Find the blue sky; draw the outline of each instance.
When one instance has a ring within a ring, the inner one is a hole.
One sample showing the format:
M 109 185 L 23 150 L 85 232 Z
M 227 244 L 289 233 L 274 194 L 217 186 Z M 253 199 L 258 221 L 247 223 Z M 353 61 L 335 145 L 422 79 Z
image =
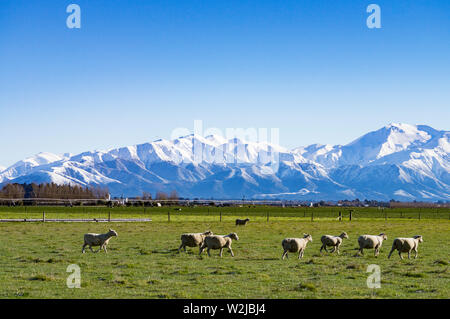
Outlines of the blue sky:
M 367 132 L 393 122 L 430 125 L 438 129 L 449 129 L 450 105 L 450 1 L 401 1 L 290 0 L 164 1 L 101 1 L 83 0 L 61 1 L 1 0 L 0 6 L 0 165 L 11 165 L 16 161 L 42 151 L 57 153 L 78 152 L 142 143 L 161 137 L 169 138 L 173 129 L 181 126 L 192 130 L 194 120 L 201 119 L 205 127 L 230 128 L 280 128 L 280 144 L 289 148 L 314 143 L 345 144 Z M 366 7 L 374 2 L 381 7 L 382 29 L 368 29 Z M 68 29 L 66 8 L 71 2 L 81 6 L 81 29 Z

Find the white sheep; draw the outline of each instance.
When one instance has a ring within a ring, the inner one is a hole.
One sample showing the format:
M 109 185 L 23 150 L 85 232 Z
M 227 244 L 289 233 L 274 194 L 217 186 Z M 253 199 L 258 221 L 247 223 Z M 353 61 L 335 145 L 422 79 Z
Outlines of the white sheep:
M 248 223 L 250 219 L 248 218 L 244 219 L 236 219 L 236 223 L 235 221 L 236 226 L 240 225 L 244 225 L 244 226 Z
M 213 249 L 220 249 L 220 251 L 219 256 L 222 257 L 222 253 L 224 248 L 228 248 L 230 252 L 232 257 L 234 257 L 234 254 L 231 247 L 232 240 L 239 240 L 239 236 L 235 233 L 231 233 L 227 235 L 218 235 L 206 236 L 203 244 L 200 249 L 200 255 L 207 246 L 207 250 L 208 256 L 212 256 L 210 254 L 210 250 Z
M 359 236 L 358 241 L 360 247 L 358 251 L 358 253 L 360 252 L 363 256 L 363 248 L 370 249 L 374 248 L 375 250 L 374 255 L 377 256 L 384 240 L 387 240 L 387 235 L 383 233 L 377 236 L 375 235 L 363 235 Z
M 401 254 L 403 252 L 407 252 L 408 254 L 408 259 L 410 259 L 410 255 L 411 251 L 415 251 L 415 257 L 413 258 L 417 258 L 418 254 L 418 245 L 423 242 L 423 240 L 422 236 L 418 235 L 416 236 L 411 237 L 413 238 L 396 238 L 393 243 L 392 248 L 388 256 L 390 259 L 392 252 L 393 254 L 394 250 L 398 250 L 400 258 L 400 259 L 404 259 L 403 258 Z
M 282 259 L 283 259 L 288 256 L 288 252 L 290 252 L 294 253 L 299 252 L 298 259 L 299 257 L 299 259 L 303 257 L 304 251 L 308 242 L 312 241 L 312 236 L 309 234 L 304 234 L 304 238 L 287 238 L 283 239 L 282 244 L 283 249 L 284 251 L 282 255 Z
M 205 237 L 209 235 L 213 235 L 212 231 L 207 231 L 203 233 L 186 233 L 181 235 L 181 244 L 178 250 L 179 253 L 183 248 L 186 253 L 186 246 L 191 247 L 201 247 L 204 241 Z
M 92 246 L 100 246 L 99 250 L 95 252 L 98 252 L 103 248 L 106 254 L 108 252 L 107 251 L 106 247 L 111 237 L 116 236 L 118 236 L 117 232 L 111 229 L 109 229 L 108 233 L 102 234 L 88 233 L 84 235 L 84 244 L 82 248 L 82 253 L 85 253 L 85 246 L 89 246 L 90 250 L 93 252 Z
M 337 236 L 325 235 L 321 237 L 322 247 L 321 246 L 320 251 L 321 253 L 323 249 L 327 252 L 326 246 L 333 247 L 333 250 L 330 252 L 332 253 L 336 251 L 339 256 L 339 248 L 342 243 L 344 238 L 348 239 L 349 238 L 346 232 L 343 232 L 341 235 Z

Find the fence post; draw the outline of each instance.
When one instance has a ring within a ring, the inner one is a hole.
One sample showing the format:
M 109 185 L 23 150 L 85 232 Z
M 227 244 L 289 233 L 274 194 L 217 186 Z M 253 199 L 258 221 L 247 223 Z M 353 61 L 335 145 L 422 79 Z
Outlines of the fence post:
M 222 222 L 222 212 L 220 210 L 220 222 Z
M 267 212 L 267 222 L 269 222 L 269 212 Z
M 342 221 L 342 214 L 340 210 L 339 213 L 339 221 Z
M 170 211 L 168 211 L 168 222 L 170 222 Z
M 400 211 L 400 218 L 403 218 L 403 213 L 404 212 Z
M 311 215 L 311 220 L 313 223 L 314 219 L 314 210 L 312 210 Z
M 385 209 L 385 219 L 387 222 L 387 211 Z
M 349 213 L 349 221 L 352 221 L 352 212 L 354 211 L 350 210 Z
M 419 220 L 421 220 L 421 208 L 419 208 Z
M 109 211 L 108 218 L 108 222 L 111 222 L 111 211 Z
M 43 216 L 42 221 L 45 222 L 46 221 L 45 212 L 44 210 L 43 212 Z

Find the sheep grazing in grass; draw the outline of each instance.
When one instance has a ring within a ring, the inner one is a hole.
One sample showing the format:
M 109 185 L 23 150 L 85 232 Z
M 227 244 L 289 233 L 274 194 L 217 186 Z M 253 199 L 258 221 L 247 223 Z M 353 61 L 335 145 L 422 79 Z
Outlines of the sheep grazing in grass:
M 213 235 L 212 231 L 207 231 L 203 233 L 186 233 L 181 235 L 181 244 L 178 250 L 179 253 L 183 248 L 186 253 L 186 246 L 189 247 L 201 247 L 203 243 L 206 236 Z
M 239 240 L 239 236 L 235 233 L 231 233 L 227 235 L 218 235 L 206 236 L 203 244 L 200 249 L 200 255 L 207 246 L 207 250 L 208 256 L 212 256 L 210 254 L 210 250 L 213 249 L 220 249 L 220 251 L 219 256 L 222 257 L 222 253 L 224 248 L 228 248 L 230 252 L 232 257 L 234 257 L 234 254 L 231 247 L 232 241 L 233 240 Z
M 411 237 L 413 238 L 396 238 L 393 243 L 392 248 L 388 256 L 389 259 L 390 258 L 392 253 L 397 249 L 401 260 L 403 258 L 401 254 L 403 252 L 407 252 L 408 254 L 408 259 L 410 259 L 410 255 L 411 251 L 415 251 L 415 257 L 413 258 L 417 258 L 418 254 L 418 245 L 423 242 L 423 240 L 422 236 L 419 235 L 415 236 Z
M 360 247 L 358 251 L 358 253 L 364 254 L 362 249 L 375 249 L 374 255 L 377 256 L 384 240 L 387 240 L 387 235 L 383 233 L 377 236 L 375 235 L 363 235 L 359 236 L 358 241 Z
M 90 250 L 93 252 L 92 246 L 100 246 L 99 250 L 95 252 L 98 252 L 103 248 L 106 254 L 108 252 L 107 251 L 106 247 L 110 239 L 114 236 L 118 236 L 117 232 L 111 229 L 110 228 L 108 232 L 104 234 L 100 234 L 88 233 L 84 235 L 84 244 L 82 248 L 82 253 L 85 253 L 85 246 L 89 246 Z
M 248 218 L 244 219 L 236 219 L 236 223 L 235 221 L 236 226 L 240 225 L 244 225 L 244 226 L 248 223 L 250 219 Z
M 348 239 L 349 238 L 346 232 L 343 232 L 341 235 L 337 236 L 325 235 L 321 237 L 322 247 L 321 246 L 320 251 L 321 253 L 323 249 L 327 252 L 326 246 L 333 247 L 333 250 L 330 252 L 332 253 L 336 251 L 339 256 L 339 248 L 342 243 L 344 238 Z
M 288 256 L 288 252 L 296 253 L 298 252 L 299 253 L 298 257 L 299 259 L 303 257 L 304 251 L 308 242 L 312 242 L 312 236 L 309 234 L 304 234 L 304 238 L 287 238 L 283 239 L 282 244 L 284 251 L 282 255 L 282 259 L 283 259 Z

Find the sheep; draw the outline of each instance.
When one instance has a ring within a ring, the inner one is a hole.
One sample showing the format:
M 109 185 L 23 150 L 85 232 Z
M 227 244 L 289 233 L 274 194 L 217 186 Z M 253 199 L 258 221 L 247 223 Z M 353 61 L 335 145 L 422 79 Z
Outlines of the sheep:
M 209 235 L 213 235 L 212 231 L 207 231 L 203 233 L 186 233 L 181 235 L 181 244 L 178 250 L 179 253 L 183 248 L 186 253 L 186 246 L 191 247 L 201 247 L 204 241 L 205 237 Z
M 346 232 L 343 232 L 341 235 L 337 236 L 325 235 L 321 237 L 322 246 L 320 249 L 320 253 L 324 248 L 325 252 L 328 252 L 326 248 L 328 246 L 334 247 L 332 248 L 334 249 L 330 252 L 332 253 L 336 251 L 339 256 L 339 248 L 342 243 L 344 238 L 349 238 Z
M 203 245 L 201 246 L 199 255 L 201 255 L 204 249 L 207 247 L 207 252 L 209 257 L 210 256 L 211 258 L 210 251 L 212 249 L 220 249 L 220 251 L 219 256 L 222 257 L 222 253 L 224 248 L 228 248 L 230 252 L 232 257 L 234 257 L 234 254 L 231 247 L 232 240 L 239 240 L 239 236 L 235 233 L 231 233 L 227 235 L 218 235 L 206 236 Z
M 380 249 L 384 240 L 387 240 L 387 235 L 383 233 L 377 236 L 375 235 L 363 235 L 359 236 L 358 241 L 360 247 L 357 253 L 358 255 L 359 251 L 363 256 L 363 250 L 364 248 L 369 249 L 374 248 L 375 250 L 374 254 L 376 258 L 377 257 Z
M 240 225 L 244 225 L 244 226 L 248 223 L 250 219 L 248 218 L 244 219 L 245 220 L 241 219 L 236 219 L 236 223 L 235 221 L 236 226 Z
M 388 256 L 388 260 L 391 256 L 391 254 L 395 251 L 393 250 L 398 250 L 399 255 L 401 260 L 403 258 L 401 254 L 403 252 L 407 252 L 408 254 L 408 259 L 410 259 L 410 254 L 413 249 L 415 252 L 415 257 L 413 258 L 417 258 L 418 254 L 418 244 L 423 242 L 423 239 L 421 235 L 417 235 L 410 238 L 396 238 L 393 243 L 392 248 Z
M 309 234 L 304 234 L 304 238 L 287 238 L 283 239 L 282 244 L 284 251 L 282 255 L 282 257 L 283 261 L 285 257 L 288 257 L 288 252 L 292 252 L 294 253 L 299 252 L 298 259 L 302 258 L 304 253 L 304 251 L 308 242 L 312 242 L 312 236 Z
M 108 252 L 107 251 L 106 247 L 110 239 L 114 236 L 118 236 L 117 232 L 111 229 L 107 232 L 108 233 L 102 234 L 88 233 L 84 235 L 84 244 L 82 248 L 82 253 L 85 253 L 85 246 L 89 246 L 90 250 L 93 252 L 92 246 L 100 246 L 99 250 L 95 252 L 98 252 L 103 248 L 106 254 Z

